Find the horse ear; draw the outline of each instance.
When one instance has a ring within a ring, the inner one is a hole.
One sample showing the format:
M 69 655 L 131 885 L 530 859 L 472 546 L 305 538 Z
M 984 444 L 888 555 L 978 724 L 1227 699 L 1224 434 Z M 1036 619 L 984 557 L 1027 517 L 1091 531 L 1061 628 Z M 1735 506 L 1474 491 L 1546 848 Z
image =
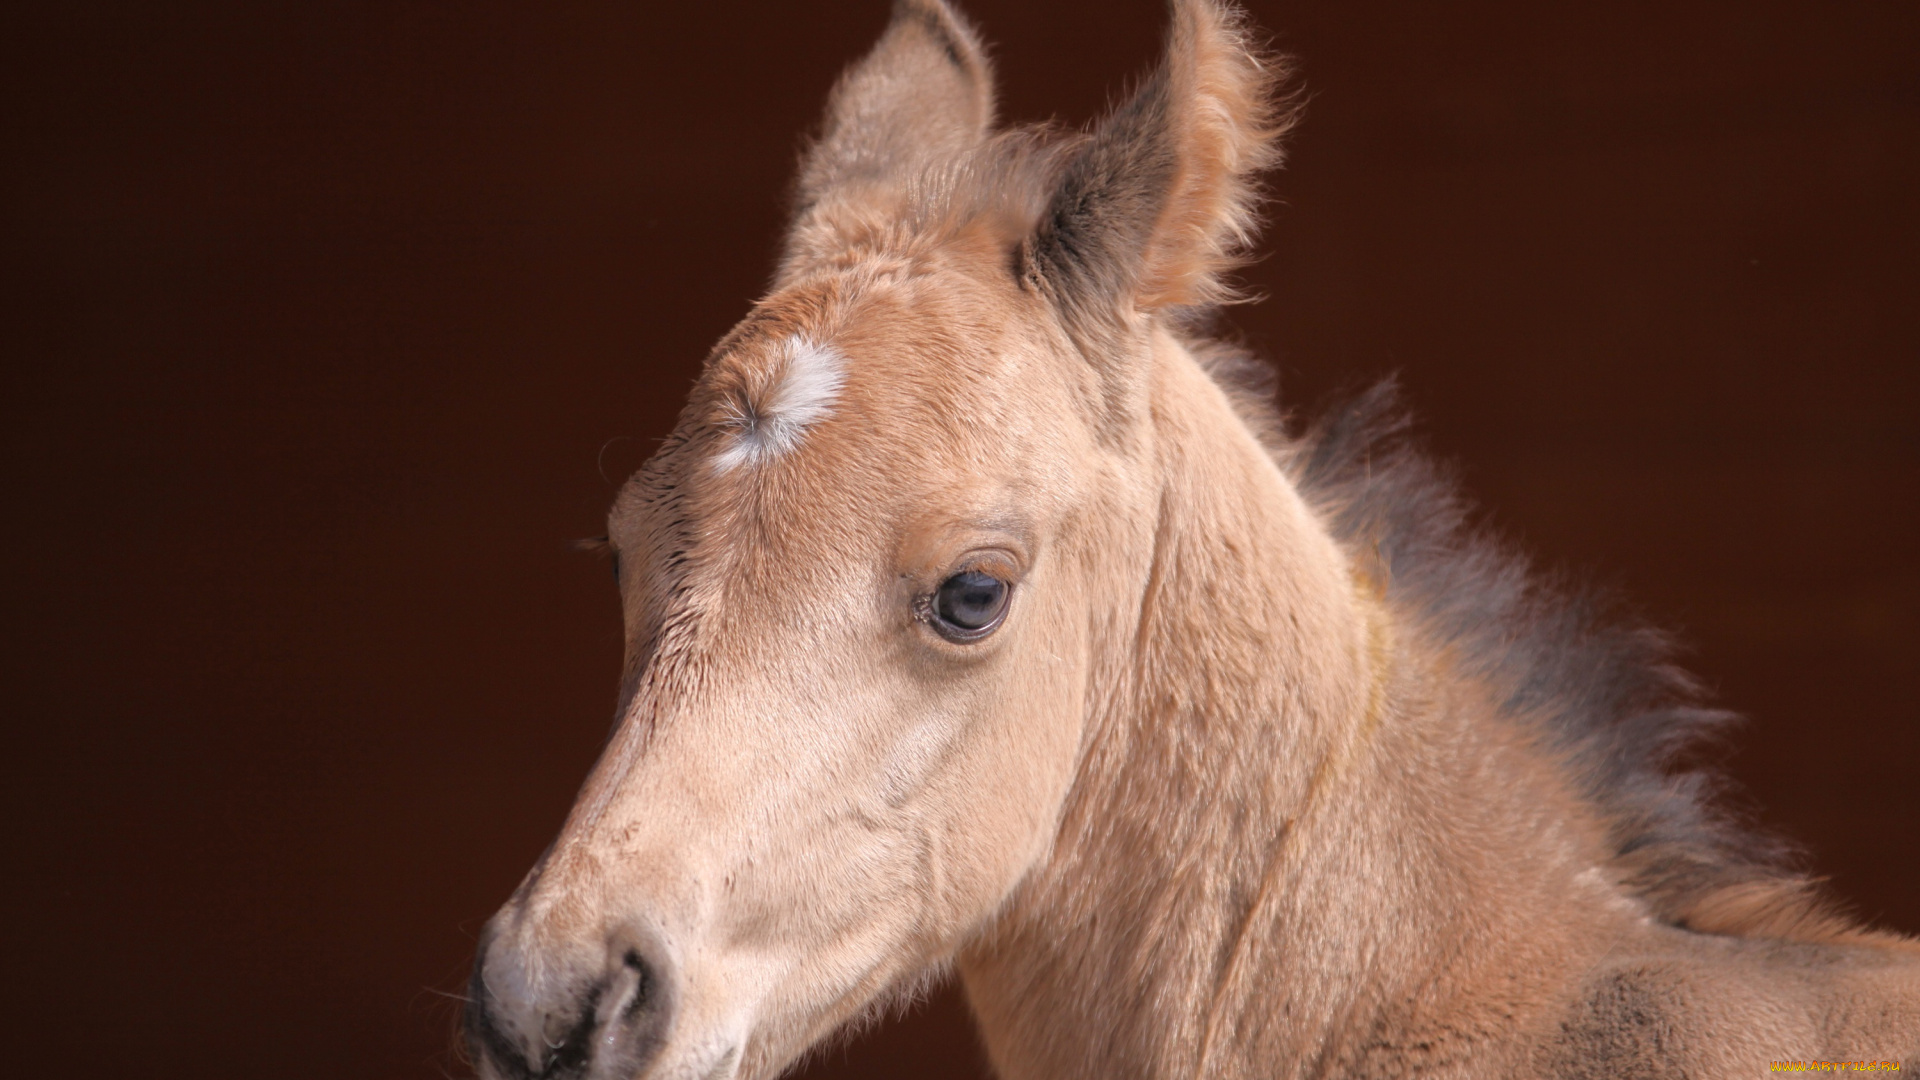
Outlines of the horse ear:
M 1064 166 L 1047 206 L 1023 251 L 1023 273 L 1053 297 L 1077 337 L 1102 337 L 1132 313 L 1223 302 L 1234 297 L 1221 276 L 1236 264 L 1253 235 L 1257 174 L 1280 161 L 1279 139 L 1293 118 L 1288 102 L 1276 97 L 1285 69 L 1253 46 L 1242 14 L 1215 0 L 1172 0 L 1173 23 L 1165 61 L 1130 98 L 1101 123 Z
M 978 145 L 992 129 L 994 105 L 992 75 L 984 50 L 972 28 L 942 0 L 895 0 L 890 23 L 870 53 L 845 72 L 830 95 L 821 134 L 804 155 L 783 267 L 789 269 L 845 240 L 872 211 L 895 208 L 915 176 L 929 165 Z

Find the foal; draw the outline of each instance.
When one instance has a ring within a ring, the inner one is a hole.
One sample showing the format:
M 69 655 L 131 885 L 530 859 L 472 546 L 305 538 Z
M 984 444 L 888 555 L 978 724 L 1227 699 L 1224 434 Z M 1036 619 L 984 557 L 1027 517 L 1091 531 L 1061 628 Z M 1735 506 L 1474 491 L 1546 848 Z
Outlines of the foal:
M 1287 122 L 1275 61 L 1251 49 L 1241 16 L 1214 0 L 1176 0 L 1165 64 L 1090 135 L 995 129 L 989 72 L 976 37 L 940 0 L 899 0 L 885 37 L 834 89 L 822 135 L 805 159 L 789 240 L 771 292 L 714 350 L 673 435 L 616 499 L 607 540 L 619 560 L 627 649 L 618 726 L 557 840 L 487 930 L 473 973 L 469 1042 L 483 1077 L 769 1078 L 826 1035 L 948 964 L 957 966 L 998 1074 L 1005 1078 L 1752 1076 L 1776 1059 L 1920 1060 L 1920 948 L 1824 914 L 1805 881 L 1775 868 L 1701 800 L 1698 778 L 1667 770 L 1673 751 L 1716 720 L 1646 632 L 1600 621 L 1463 531 L 1457 499 L 1397 438 L 1392 402 L 1376 392 L 1303 436 L 1287 436 L 1234 376 L 1246 363 L 1193 332 L 1250 234 L 1252 186 Z

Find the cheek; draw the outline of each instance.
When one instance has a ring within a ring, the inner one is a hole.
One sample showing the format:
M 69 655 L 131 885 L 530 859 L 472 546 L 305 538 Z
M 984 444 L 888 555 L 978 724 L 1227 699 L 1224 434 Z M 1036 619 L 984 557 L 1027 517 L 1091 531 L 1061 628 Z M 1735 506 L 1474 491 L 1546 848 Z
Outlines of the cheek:
M 965 716 L 953 715 L 944 710 L 934 710 L 917 721 L 909 723 L 880 762 L 877 789 L 878 800 L 890 807 L 902 807 L 921 799 L 937 776 L 954 758 L 956 745 L 962 741 L 967 724 Z
M 1077 762 L 1085 708 L 1086 681 L 1079 643 L 1030 624 L 1012 650 L 991 694 L 984 694 L 962 737 L 956 740 L 938 780 L 931 782 L 943 804 L 945 847 L 949 862 L 942 884 L 945 903 L 958 923 L 985 916 L 1049 850 Z

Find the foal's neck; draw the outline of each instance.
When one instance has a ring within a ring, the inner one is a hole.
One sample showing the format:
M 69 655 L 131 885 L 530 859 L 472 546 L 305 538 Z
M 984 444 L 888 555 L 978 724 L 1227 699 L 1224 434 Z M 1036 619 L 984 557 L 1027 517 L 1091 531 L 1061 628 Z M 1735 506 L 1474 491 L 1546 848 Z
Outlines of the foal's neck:
M 1500 977 L 1512 984 L 1495 1011 L 1523 998 L 1551 999 L 1564 978 L 1543 966 L 1515 972 L 1502 942 L 1579 936 L 1526 912 L 1611 912 L 1625 923 L 1635 914 L 1599 871 L 1599 830 L 1554 769 L 1485 716 L 1474 690 L 1421 651 L 1216 387 L 1182 349 L 1163 341 L 1156 372 L 1152 459 L 1162 488 L 1158 527 L 1137 610 L 1118 640 L 1095 643 L 1108 666 L 1093 670 L 1085 754 L 1053 851 L 960 965 L 990 1051 L 1003 1078 L 1273 1076 L 1336 1068 L 1382 1032 L 1463 1021 L 1421 1011 L 1451 979 Z

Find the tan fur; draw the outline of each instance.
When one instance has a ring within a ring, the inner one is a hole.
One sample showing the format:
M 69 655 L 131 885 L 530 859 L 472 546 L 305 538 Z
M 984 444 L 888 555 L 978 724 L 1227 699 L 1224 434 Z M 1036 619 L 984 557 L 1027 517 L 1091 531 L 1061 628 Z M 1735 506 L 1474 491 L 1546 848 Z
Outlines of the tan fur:
M 1222 276 L 1234 266 L 1254 235 L 1255 190 L 1250 179 L 1281 161 L 1280 137 L 1296 118 L 1293 104 L 1276 96 L 1283 72 L 1277 58 L 1259 55 L 1237 11 L 1209 4 L 1182 4 L 1174 6 L 1174 29 L 1166 70 L 1183 145 L 1172 197 L 1156 228 L 1135 304 L 1144 309 L 1216 303 L 1233 297 Z
M 1759 1075 L 1773 1059 L 1920 1059 L 1920 950 L 1823 914 L 1796 878 L 1708 889 L 1679 913 L 1656 909 L 1559 752 L 1497 715 L 1501 694 L 1418 613 L 1395 601 L 1368 549 L 1338 540 L 1300 485 L 1294 448 L 1206 371 L 1207 348 L 1180 335 L 1179 309 L 1226 295 L 1219 278 L 1247 237 L 1254 173 L 1277 159 L 1276 67 L 1251 51 L 1239 15 L 1212 0 L 1178 0 L 1168 64 L 1140 106 L 1088 137 L 990 133 L 991 93 L 975 38 L 938 0 L 902 0 L 886 38 L 837 88 L 775 290 L 716 350 L 670 441 L 618 497 L 609 540 L 620 555 L 629 647 L 621 722 L 554 847 L 494 922 L 476 970 L 476 1052 L 483 1074 L 770 1078 L 809 1046 L 940 965 L 956 963 L 1001 1078 Z M 845 387 L 789 452 L 736 469 L 712 468 L 742 415 L 760 407 L 796 334 L 846 357 Z M 1014 583 L 1006 623 L 977 644 L 947 642 L 926 623 L 923 598 L 962 565 Z M 642 1046 L 601 1011 L 644 951 L 664 1020 Z

